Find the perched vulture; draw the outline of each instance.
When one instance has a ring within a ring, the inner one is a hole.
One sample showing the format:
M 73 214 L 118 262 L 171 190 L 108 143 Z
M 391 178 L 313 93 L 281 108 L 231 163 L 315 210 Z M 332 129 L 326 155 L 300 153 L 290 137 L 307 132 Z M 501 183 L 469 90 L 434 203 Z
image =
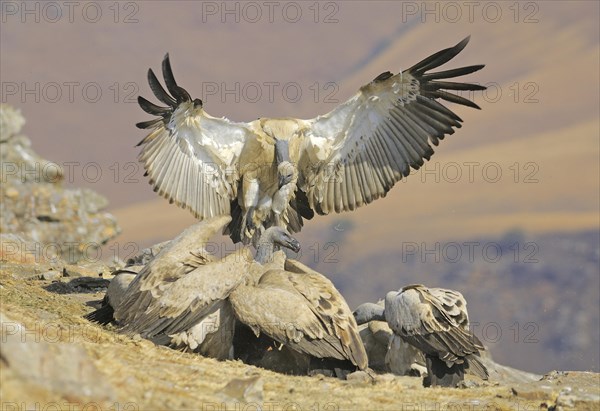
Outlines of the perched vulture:
M 293 233 L 302 230 L 303 218 L 310 219 L 314 215 L 353 210 L 384 196 L 403 177 L 408 176 L 411 168 L 417 169 L 434 153 L 432 146 L 461 126 L 462 119 L 440 103 L 439 99 L 479 109 L 473 101 L 449 91 L 484 90 L 481 85 L 444 80 L 479 71 L 484 65 L 476 65 L 436 72 L 429 72 L 454 58 L 469 42 L 468 37 L 455 46 L 435 53 L 405 71 L 395 74 L 384 72 L 363 87 L 351 98 L 328 113 L 309 120 L 289 118 L 263 118 L 247 123 L 232 122 L 225 118 L 216 118 L 205 113 L 201 99 L 192 99 L 189 93 L 176 84 L 167 53 L 161 66 L 168 93 L 162 86 L 152 70 L 148 70 L 148 80 L 153 93 L 166 107 L 157 106 L 140 96 L 138 101 L 143 110 L 159 117 L 153 120 L 137 123 L 138 128 L 152 130 L 138 145 L 142 146 L 139 158 L 155 190 L 169 201 L 189 210 L 200 220 L 220 215 L 232 215 L 232 220 L 225 231 L 234 242 L 257 243 L 263 230 L 276 224 Z
M 360 369 L 365 370 L 368 366 L 368 358 L 361 340 L 356 322 L 344 298 L 328 278 L 295 260 L 286 259 L 284 267 L 260 273 L 256 271 L 253 280 L 236 288 L 229 297 L 237 319 L 251 329 L 257 337 L 263 334 L 297 352 L 314 357 L 349 361 Z
M 263 271 L 270 268 L 283 268 L 285 260 L 283 254 L 277 259 L 272 258 L 275 247 L 285 247 L 299 252 L 299 243 L 281 228 L 275 227 L 265 231 L 258 246 L 257 257 L 261 260 L 255 263 L 247 247 L 218 260 L 201 247 L 230 221 L 230 216 L 223 216 L 198 223 L 187 229 L 162 249 L 140 272 L 128 288 L 119 305 L 114 307 L 114 317 L 122 332 L 131 335 L 138 334 L 160 345 L 169 345 L 174 348 L 194 351 L 206 356 L 222 359 L 231 358 L 235 319 L 228 297 L 234 289 L 244 283 L 254 270 Z
M 424 382 L 426 386 L 454 386 L 464 379 L 464 372 L 468 371 L 484 379 L 488 379 L 488 371 L 479 356 L 484 347 L 477 337 L 469 330 L 468 314 L 466 308 L 466 301 L 460 292 L 438 288 L 428 288 L 422 285 L 409 285 L 398 291 L 389 292 L 385 299 L 385 308 L 378 304 L 366 303 L 358 307 L 354 314 L 358 324 L 385 320 L 396 336 L 422 351 L 425 355 L 428 377 Z M 401 358 L 395 358 L 396 362 L 401 361 Z M 395 348 L 391 344 L 389 350 Z
M 488 379 L 488 371 L 479 358 L 480 351 L 485 349 L 483 345 L 469 329 L 465 298 L 459 292 L 437 288 L 430 289 L 422 285 L 411 285 L 402 288 L 399 292 L 388 292 L 385 301 L 385 317 L 392 330 L 410 344 L 424 352 L 428 374 L 428 386 L 454 386 L 462 380 L 466 369 L 483 379 Z

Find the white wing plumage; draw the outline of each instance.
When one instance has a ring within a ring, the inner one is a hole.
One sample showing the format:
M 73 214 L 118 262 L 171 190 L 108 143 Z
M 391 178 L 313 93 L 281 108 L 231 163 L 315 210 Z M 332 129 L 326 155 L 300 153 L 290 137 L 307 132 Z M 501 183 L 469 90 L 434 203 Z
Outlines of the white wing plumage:
M 165 83 L 171 95 L 166 92 L 151 69 L 148 72 L 148 80 L 151 88 L 158 99 L 170 107 L 160 107 L 139 96 L 138 101 L 143 110 L 160 118 L 136 124 L 140 128 L 153 130 L 138 145 L 143 146 L 138 158 L 143 165 L 153 187 L 163 197 L 183 208 L 188 208 L 199 220 L 230 213 L 230 201 L 236 198 L 238 173 L 237 168 L 239 156 L 247 139 L 255 137 L 248 124 L 232 122 L 224 118 L 215 118 L 204 112 L 200 98 L 192 100 L 189 94 L 175 82 L 167 53 L 162 64 Z
M 461 51 L 469 41 L 468 37 L 455 46 L 436 53 L 418 63 L 406 71 L 395 75 L 389 72 L 382 73 L 370 83 L 362 87 L 356 95 L 327 114 L 308 121 L 311 125 L 306 134 L 303 153 L 299 165 L 302 171 L 301 187 L 307 194 L 311 208 L 321 214 L 351 210 L 371 202 L 385 195 L 398 180 L 409 174 L 411 167 L 417 169 L 434 153 L 430 143 L 436 146 L 445 135 L 454 133 L 454 127 L 460 128 L 462 120 L 450 110 L 438 102 L 438 98 L 479 109 L 474 102 L 445 90 L 481 90 L 486 88 L 476 84 L 441 81 L 434 80 L 457 77 L 480 70 L 484 65 L 469 66 L 435 73 L 426 72 L 449 61 Z

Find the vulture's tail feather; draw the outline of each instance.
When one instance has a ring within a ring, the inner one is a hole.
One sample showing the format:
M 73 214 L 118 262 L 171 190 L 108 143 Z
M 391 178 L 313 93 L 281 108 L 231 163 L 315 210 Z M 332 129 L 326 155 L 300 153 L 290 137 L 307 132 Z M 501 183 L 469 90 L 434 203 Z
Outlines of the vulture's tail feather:
M 229 224 L 224 227 L 223 234 L 227 235 L 227 233 L 235 244 L 242 241 L 241 235 L 242 229 L 244 226 L 244 215 L 243 211 L 238 202 L 237 199 L 231 200 L 231 220 Z
M 475 354 L 471 354 L 466 357 L 467 362 L 470 373 L 478 376 L 484 380 L 488 380 L 489 377 L 489 373 L 486 366 L 482 363 L 480 357 Z
M 111 306 L 107 303 L 100 308 L 84 316 L 88 321 L 94 322 L 102 325 L 106 325 L 110 323 L 114 320 L 114 310 Z
M 292 207 L 298 212 L 300 216 L 308 220 L 312 219 L 314 216 L 314 212 L 310 207 L 308 198 L 305 192 L 301 190 L 297 190 L 295 194 L 295 199 L 291 203 Z

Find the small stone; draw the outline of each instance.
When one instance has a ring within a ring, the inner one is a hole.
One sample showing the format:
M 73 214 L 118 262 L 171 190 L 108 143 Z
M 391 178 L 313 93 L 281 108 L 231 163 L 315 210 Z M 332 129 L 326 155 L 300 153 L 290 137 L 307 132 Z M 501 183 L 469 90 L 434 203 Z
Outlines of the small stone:
M 457 384 L 457 388 L 468 389 L 478 387 L 479 385 L 478 383 L 472 380 L 463 380 Z
M 513 395 L 514 395 L 527 400 L 545 400 L 549 399 L 552 395 L 552 390 L 545 391 L 541 389 L 537 389 L 529 387 L 530 388 L 521 388 L 517 389 L 513 387 L 511 388 Z
M 375 376 L 375 381 L 378 383 L 389 383 L 393 382 L 396 378 L 394 374 L 390 373 L 385 373 L 387 374 L 379 374 Z
M 241 379 L 237 378 L 230 381 L 220 390 L 220 394 L 227 400 L 242 401 L 240 402 L 262 404 L 263 398 L 263 386 L 264 384 L 262 380 L 258 375 L 247 379 Z
M 359 383 L 368 383 L 372 381 L 372 379 L 367 372 L 363 371 L 357 371 L 352 373 L 351 373 L 346 376 L 346 380 L 350 382 Z
M 40 275 L 40 279 L 43 280 L 50 281 L 60 279 L 58 278 L 62 277 L 62 273 L 57 271 L 48 271 L 46 272 L 45 272 Z
M 5 141 L 20 132 L 22 128 L 25 123 L 25 119 L 21 113 L 20 109 L 16 109 L 11 106 L 7 104 L 0 104 L 0 141 Z
M 19 195 L 19 191 L 13 187 L 10 187 L 5 190 L 5 196 L 9 198 L 14 199 L 18 197 Z

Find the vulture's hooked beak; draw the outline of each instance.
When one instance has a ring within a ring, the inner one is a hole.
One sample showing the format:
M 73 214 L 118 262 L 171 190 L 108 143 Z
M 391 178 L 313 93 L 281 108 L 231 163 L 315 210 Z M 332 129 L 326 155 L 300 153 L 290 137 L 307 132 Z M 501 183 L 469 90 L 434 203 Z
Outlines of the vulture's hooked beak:
M 278 189 L 280 189 L 287 184 L 288 184 L 292 181 L 293 177 L 292 175 L 281 175 L 281 173 L 278 177 Z
M 300 250 L 301 249 L 300 244 L 297 240 L 291 237 L 289 241 L 287 241 L 287 247 L 296 253 L 298 253 Z

